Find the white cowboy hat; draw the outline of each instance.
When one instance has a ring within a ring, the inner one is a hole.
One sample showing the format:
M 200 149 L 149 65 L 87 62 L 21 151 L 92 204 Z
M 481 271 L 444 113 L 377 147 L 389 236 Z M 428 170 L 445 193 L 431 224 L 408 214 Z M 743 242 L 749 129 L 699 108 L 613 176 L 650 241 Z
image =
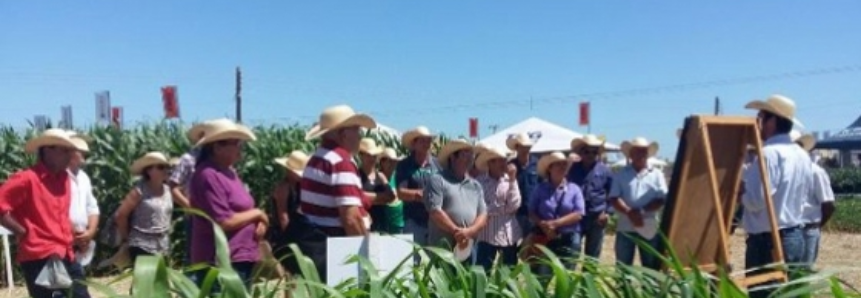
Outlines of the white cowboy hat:
M 537 174 L 542 177 L 547 177 L 550 166 L 555 163 L 560 162 L 565 162 L 569 165 L 571 164 L 571 160 L 561 152 L 556 151 L 551 153 L 546 154 L 539 159 L 537 166 Z
M 419 126 L 415 128 L 410 130 L 403 134 L 401 141 L 404 147 L 408 149 L 412 149 L 412 146 L 415 139 L 421 137 L 427 137 L 432 138 L 436 136 L 435 134 L 431 133 L 427 127 L 423 126 Z
M 520 133 L 510 137 L 506 141 L 506 146 L 511 150 L 515 150 L 517 145 L 528 147 L 532 147 L 534 144 L 528 134 L 524 133 Z
M 341 128 L 357 126 L 370 129 L 375 128 L 377 125 L 374 119 L 367 115 L 357 113 L 350 107 L 346 105 L 339 105 L 327 108 L 320 114 L 318 123 L 314 125 L 311 129 L 306 132 L 305 140 L 310 140 L 318 138 L 331 130 L 336 130 Z
M 168 159 L 163 153 L 159 152 L 149 152 L 144 155 L 133 162 L 132 166 L 130 168 L 132 175 L 141 175 L 146 168 L 151 166 L 158 165 L 165 165 L 169 166 L 170 164 Z
M 47 146 L 55 146 L 78 149 L 74 141 L 73 143 L 70 133 L 68 131 L 61 129 L 47 129 L 40 135 L 27 141 L 25 145 L 25 153 L 36 153 L 39 148 Z
M 214 142 L 234 139 L 244 141 L 252 141 L 256 140 L 255 134 L 247 127 L 241 124 L 236 123 L 232 121 L 212 121 L 204 126 L 202 137 L 199 138 L 194 147 L 200 147 Z
M 659 149 L 659 144 L 656 142 L 650 142 L 645 138 L 641 137 L 637 137 L 630 141 L 624 141 L 621 145 L 621 149 L 622 153 L 626 156 L 630 156 L 630 150 L 633 148 L 648 148 L 648 157 L 652 157 L 656 155 Z
M 362 152 L 368 154 L 372 156 L 376 156 L 382 153 L 383 149 L 377 146 L 376 141 L 372 138 L 364 138 L 360 140 L 359 148 L 359 152 Z
M 192 144 L 196 144 L 203 136 L 205 131 L 208 126 L 222 124 L 230 124 L 235 122 L 231 119 L 225 118 L 214 119 L 205 121 L 194 125 L 190 128 L 186 135 L 188 139 Z
M 274 162 L 291 171 L 301 177 L 306 166 L 310 158 L 305 152 L 298 150 L 293 150 L 287 157 L 275 158 Z
M 605 141 L 592 134 L 588 134 L 581 137 L 575 138 L 571 140 L 570 145 L 571 151 L 578 152 L 581 147 L 586 146 L 593 147 L 597 147 L 603 150 L 604 148 Z
M 505 160 L 508 156 L 508 151 L 497 148 L 487 148 L 477 156 L 475 163 L 476 168 L 481 171 L 484 172 L 488 170 L 488 161 L 495 159 L 501 159 Z
M 745 105 L 745 109 L 751 109 L 770 112 L 771 113 L 781 117 L 792 121 L 797 125 L 803 127 L 803 124 L 795 117 L 796 113 L 796 106 L 793 100 L 787 97 L 780 95 L 772 95 L 764 101 L 760 100 L 754 100 Z
M 169 163 L 171 167 L 174 167 L 180 164 L 181 159 L 177 157 L 174 157 L 169 159 Z
M 568 154 L 568 158 L 570 162 L 575 163 L 579 162 L 583 159 L 576 153 L 572 152 Z
M 457 140 L 452 140 L 445 144 L 440 150 L 438 154 L 438 160 L 440 161 L 442 169 L 447 169 L 449 165 L 449 159 L 452 154 L 458 151 L 465 150 L 472 150 L 473 146 L 468 141 L 461 139 L 455 139 Z
M 453 253 L 456 259 L 460 262 L 466 261 L 471 255 L 473 250 L 474 240 L 470 238 L 471 239 L 468 239 L 464 247 L 462 248 L 461 249 L 460 245 L 454 245 L 453 249 Z
M 815 137 L 811 134 L 803 134 L 797 130 L 792 130 L 790 133 L 790 137 L 793 142 L 801 143 L 801 147 L 806 151 L 810 151 L 815 147 L 816 143 Z
M 71 141 L 74 143 L 77 150 L 85 153 L 90 151 L 89 145 L 88 144 L 91 140 L 90 138 L 80 134 L 74 131 L 67 131 L 70 135 Z
M 381 153 L 378 156 L 379 159 L 387 158 L 392 160 L 397 161 L 401 160 L 401 158 L 398 154 L 395 149 L 391 148 L 383 148 Z
M 478 143 L 474 146 L 474 150 L 477 157 L 479 155 L 482 153 L 487 151 L 491 149 L 491 148 L 486 145 L 482 143 Z

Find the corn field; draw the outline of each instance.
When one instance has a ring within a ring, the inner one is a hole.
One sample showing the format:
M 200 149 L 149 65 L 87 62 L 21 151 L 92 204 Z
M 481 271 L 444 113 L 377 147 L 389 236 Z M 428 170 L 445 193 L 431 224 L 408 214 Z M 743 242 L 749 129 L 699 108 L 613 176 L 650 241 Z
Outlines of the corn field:
M 151 124 L 144 124 L 122 130 L 118 130 L 110 127 L 96 127 L 77 131 L 93 138 L 84 168 L 91 178 L 95 195 L 99 202 L 102 226 L 131 188 L 136 178 L 130 174 L 129 167 L 133 161 L 147 152 L 160 151 L 171 157 L 178 157 L 192 147 L 186 137 L 186 131 L 191 126 L 173 122 L 162 122 Z M 244 151 L 243 161 L 237 164 L 237 170 L 250 189 L 260 208 L 268 208 L 271 191 L 283 175 L 283 170 L 273 162 L 274 158 L 285 156 L 293 150 L 302 150 L 311 154 L 316 146 L 315 142 L 304 141 L 304 134 L 307 127 L 293 126 L 259 126 L 253 128 L 258 140 L 247 144 Z M 35 156 L 24 153 L 24 143 L 39 133 L 32 129 L 22 132 L 7 126 L 0 128 L 0 147 L 5 153 L 0 158 L 0 181 L 4 181 L 10 174 L 34 164 Z M 177 210 L 172 237 L 173 250 L 169 259 L 172 265 L 179 265 L 184 257 L 185 238 L 184 218 Z M 401 146 L 398 138 L 390 135 L 368 133 L 368 136 L 376 138 L 379 144 L 396 149 L 402 156 L 407 150 Z M 100 245 L 92 264 L 97 264 L 102 260 L 109 258 L 116 251 L 104 245 Z M 96 276 L 111 273 L 90 267 L 88 273 Z M 447 139 L 441 135 L 434 144 L 436 151 Z

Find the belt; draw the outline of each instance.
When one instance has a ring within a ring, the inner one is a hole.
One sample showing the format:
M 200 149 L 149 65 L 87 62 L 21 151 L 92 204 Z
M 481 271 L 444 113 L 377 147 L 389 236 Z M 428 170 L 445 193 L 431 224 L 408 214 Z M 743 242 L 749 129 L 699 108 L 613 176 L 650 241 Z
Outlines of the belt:
M 807 223 L 802 226 L 802 229 L 808 230 L 809 229 L 816 229 L 820 228 L 820 223 L 818 222 L 815 222 L 811 223 Z
M 805 227 L 804 225 L 800 225 L 798 226 L 791 227 L 780 229 L 778 232 L 782 237 L 784 234 L 792 231 L 804 229 Z M 771 234 L 771 232 L 761 232 L 763 233 L 750 234 L 750 236 L 756 237 L 767 236 Z

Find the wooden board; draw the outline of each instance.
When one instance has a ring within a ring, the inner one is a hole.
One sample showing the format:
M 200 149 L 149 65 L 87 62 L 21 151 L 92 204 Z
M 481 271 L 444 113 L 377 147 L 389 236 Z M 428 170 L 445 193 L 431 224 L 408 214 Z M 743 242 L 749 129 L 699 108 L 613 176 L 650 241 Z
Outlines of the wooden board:
M 729 231 L 736 204 L 742 176 L 742 167 L 748 144 L 754 146 L 758 152 L 761 147 L 756 120 L 751 117 L 693 116 L 687 118 L 681 135 L 668 196 L 661 223 L 661 230 L 668 240 L 660 249 L 668 254 L 671 248 L 680 262 L 688 268 L 696 267 L 708 272 L 715 273 L 722 268 L 730 273 Z M 782 251 L 778 249 L 774 252 L 775 262 L 782 262 Z M 771 211 L 772 226 L 776 228 L 776 219 Z M 771 207 L 771 197 L 767 196 L 767 205 Z M 764 167 L 764 163 L 751 165 Z M 779 237 L 774 233 L 775 240 L 779 242 Z

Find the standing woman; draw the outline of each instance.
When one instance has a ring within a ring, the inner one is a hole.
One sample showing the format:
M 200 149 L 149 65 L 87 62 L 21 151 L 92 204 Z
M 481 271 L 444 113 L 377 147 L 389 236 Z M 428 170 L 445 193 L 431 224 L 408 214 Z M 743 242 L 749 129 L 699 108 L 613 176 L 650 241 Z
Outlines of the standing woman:
M 394 193 L 389 186 L 388 178 L 377 170 L 377 156 L 382 153 L 382 149 L 378 147 L 373 139 L 369 138 L 363 138 L 360 142 L 359 146 L 360 172 L 360 177 L 362 184 L 362 188 L 366 195 L 373 203 L 370 212 L 372 222 L 371 227 L 371 231 L 378 232 L 383 232 L 389 224 L 385 215 L 387 204 L 393 201 L 394 197 Z
M 297 244 L 304 251 L 315 251 L 301 247 L 311 245 L 311 241 L 303 241 L 309 234 L 309 230 L 304 228 L 306 223 L 304 218 L 298 211 L 301 201 L 299 195 L 299 185 L 301 181 L 303 172 L 310 157 L 305 153 L 299 150 L 294 150 L 286 157 L 276 158 L 274 162 L 286 169 L 284 179 L 275 187 L 272 197 L 275 204 L 269 217 L 276 222 L 269 229 L 269 240 L 272 244 L 275 256 L 292 275 L 301 273 L 292 252 L 289 248 L 289 244 Z
M 131 174 L 141 176 L 134 186 L 121 203 L 115 216 L 115 221 L 123 244 L 127 244 L 130 258 L 134 262 L 139 255 L 167 255 L 170 248 L 170 231 L 172 222 L 171 217 L 173 209 L 173 198 L 169 187 L 166 183 L 169 173 L 169 161 L 161 152 L 150 152 L 135 161 L 131 167 Z
M 195 145 L 201 148 L 194 173 L 191 178 L 189 189 L 191 196 L 191 206 L 202 211 L 224 230 L 229 244 L 231 265 L 243 280 L 249 290 L 251 285 L 253 267 L 260 259 L 258 242 L 263 239 L 268 228 L 269 220 L 265 212 L 255 207 L 255 202 L 233 167 L 242 157 L 241 153 L 244 141 L 252 141 L 256 139 L 252 131 L 241 124 L 227 122 L 213 124 L 205 128 L 204 136 Z M 212 222 L 196 215 L 192 220 L 191 247 L 191 263 L 215 263 L 215 243 Z M 207 272 L 202 270 L 198 272 L 201 281 Z
M 393 148 L 384 148 L 378 157 L 379 161 L 378 162 L 380 171 L 389 181 L 389 187 L 395 191 L 395 197 L 393 201 L 385 206 L 385 216 L 387 225 L 382 230 L 389 234 L 402 234 L 404 229 L 405 224 L 403 208 L 403 201 L 397 198 L 396 193 L 397 186 L 395 183 L 396 168 L 398 163 L 401 159 Z
M 567 181 L 566 175 L 572 162 L 562 152 L 553 152 L 540 158 L 537 167 L 537 172 L 545 181 L 537 185 L 531 194 L 529 210 L 529 217 L 535 227 L 532 232 L 534 239 L 542 239 L 545 246 L 560 258 L 569 270 L 573 270 L 576 257 L 580 248 L 580 222 L 584 214 L 585 204 L 581 189 L 575 183 Z M 540 274 L 550 274 L 550 268 L 543 266 L 539 266 L 538 270 Z

